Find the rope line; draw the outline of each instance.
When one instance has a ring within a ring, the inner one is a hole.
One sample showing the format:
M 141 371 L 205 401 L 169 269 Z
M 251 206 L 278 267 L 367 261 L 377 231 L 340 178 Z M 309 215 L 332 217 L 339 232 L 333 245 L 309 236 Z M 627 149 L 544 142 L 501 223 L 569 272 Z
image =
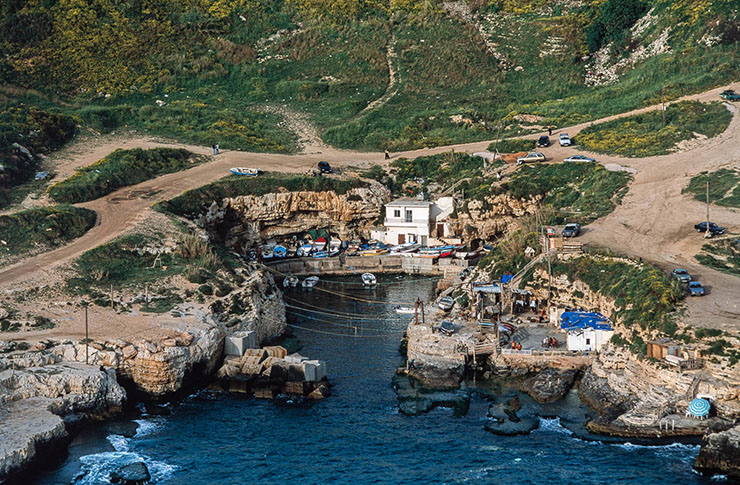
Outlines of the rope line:
M 292 324 L 286 324 L 290 327 L 317 333 L 329 335 L 345 337 L 352 338 L 385 338 L 389 335 L 396 335 L 403 332 L 400 331 L 395 333 L 382 334 L 378 335 L 355 335 L 344 333 L 339 333 L 323 331 L 300 326 Z
M 353 328 L 357 327 L 369 331 L 378 332 L 382 332 L 391 335 L 396 333 L 394 332 L 385 332 L 383 328 L 378 328 L 366 325 L 360 325 L 364 322 L 359 321 L 355 322 L 345 323 L 334 322 L 312 318 L 309 316 L 297 315 L 307 321 L 335 326 L 345 328 Z
M 293 304 L 285 303 L 286 308 L 307 312 L 337 317 L 342 317 L 368 321 L 372 320 L 381 321 L 396 321 L 405 320 L 401 317 L 390 317 L 379 319 L 381 318 L 367 318 L 365 314 L 354 313 L 337 311 L 324 309 L 315 305 L 309 304 L 296 299 L 284 296 L 285 299 L 297 303 L 304 305 L 311 308 L 307 308 Z

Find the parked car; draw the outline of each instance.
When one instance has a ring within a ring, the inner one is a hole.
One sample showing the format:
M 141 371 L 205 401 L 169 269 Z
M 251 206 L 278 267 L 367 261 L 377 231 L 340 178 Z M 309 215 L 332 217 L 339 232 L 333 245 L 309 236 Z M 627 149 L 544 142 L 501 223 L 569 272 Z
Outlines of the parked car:
M 330 165 L 327 161 L 320 161 L 318 164 L 318 168 L 321 173 L 328 173 L 330 174 L 334 172 L 334 171 Z
M 704 288 L 703 287 L 699 281 L 690 281 L 688 285 L 690 296 L 704 296 L 705 292 Z
M 595 162 L 595 159 L 584 155 L 573 155 L 563 160 L 565 162 Z
M 724 233 L 725 229 L 712 222 L 709 222 L 709 231 L 710 235 L 720 235 Z M 705 221 L 694 225 L 694 228 L 699 232 L 707 232 L 707 222 Z
M 545 155 L 540 152 L 531 152 L 526 155 L 517 158 L 517 165 L 521 165 L 522 163 L 529 162 L 536 162 L 545 161 L 546 159 Z
M 720 92 L 720 97 L 723 99 L 731 101 L 740 101 L 740 94 L 737 93 L 733 90 L 726 90 L 721 93 Z
M 681 268 L 677 268 L 672 271 L 672 276 L 682 283 L 688 283 L 691 281 L 691 277 L 687 270 Z
M 566 224 L 562 232 L 562 236 L 565 237 L 575 237 L 579 235 L 580 233 L 580 225 L 576 223 L 568 223 L 570 224 Z
M 571 140 L 568 134 L 567 133 L 563 133 L 559 135 L 559 142 L 560 146 L 570 146 L 571 144 Z
M 548 136 L 547 135 L 543 135 L 541 136 L 540 136 L 536 144 L 537 147 L 548 147 L 550 144 L 550 140 Z

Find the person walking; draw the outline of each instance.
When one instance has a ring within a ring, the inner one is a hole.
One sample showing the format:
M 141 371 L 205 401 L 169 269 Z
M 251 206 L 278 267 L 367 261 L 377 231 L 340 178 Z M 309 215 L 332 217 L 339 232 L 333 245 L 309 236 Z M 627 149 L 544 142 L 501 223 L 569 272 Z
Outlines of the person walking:
M 384 151 L 385 155 L 385 160 L 389 160 L 390 158 L 390 156 L 388 151 L 387 149 Z
M 216 145 L 214 144 L 213 143 L 212 148 L 213 155 L 216 155 L 217 151 Z
M 216 154 L 219 154 L 220 152 L 220 147 L 217 143 L 215 146 L 215 150 Z
M 552 134 L 552 126 L 548 126 L 548 131 L 550 137 Z

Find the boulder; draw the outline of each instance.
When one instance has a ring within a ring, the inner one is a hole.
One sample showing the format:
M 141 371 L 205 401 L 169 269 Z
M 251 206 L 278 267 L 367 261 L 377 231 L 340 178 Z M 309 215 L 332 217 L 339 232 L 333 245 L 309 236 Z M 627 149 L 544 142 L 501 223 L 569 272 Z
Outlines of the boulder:
M 314 399 L 322 399 L 330 396 L 331 394 L 330 390 L 327 385 L 321 384 L 308 395 L 309 398 Z
M 731 481 L 740 480 L 740 425 L 725 431 L 707 434 L 703 438 L 700 451 L 695 461 L 694 467 L 702 473 L 710 475 L 719 474 L 726 475 Z
M 528 379 L 523 383 L 523 390 L 540 403 L 553 402 L 562 399 L 572 387 L 577 375 L 577 370 L 571 369 L 562 371 L 552 368 L 546 368 L 535 376 Z
M 148 483 L 151 478 L 148 468 L 144 462 L 135 462 L 123 466 L 116 470 L 110 473 L 110 478 L 111 482 L 126 485 L 140 485 Z
M 494 403 L 489 406 L 488 413 L 489 418 L 486 422 L 485 429 L 492 433 L 505 436 L 527 434 L 539 426 L 539 418 L 534 415 L 519 416 L 517 412 L 521 410 L 521 405 L 518 395 L 506 401 Z

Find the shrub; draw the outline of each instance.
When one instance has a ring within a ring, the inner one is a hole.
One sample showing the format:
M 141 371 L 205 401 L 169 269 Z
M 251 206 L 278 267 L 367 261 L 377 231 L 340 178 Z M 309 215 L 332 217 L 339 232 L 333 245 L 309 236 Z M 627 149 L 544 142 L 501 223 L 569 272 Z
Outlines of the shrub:
M 97 216 L 95 212 L 87 209 L 64 205 L 48 207 L 43 207 L 25 210 L 8 215 L 0 215 L 0 239 L 6 243 L 0 246 L 0 255 L 4 251 L 14 254 L 22 254 L 40 245 L 49 248 L 58 246 L 83 235 L 95 224 Z
M 488 151 L 492 152 L 497 149 L 499 153 L 514 153 L 533 150 L 536 144 L 535 140 L 529 139 L 504 139 L 497 142 L 492 142 L 488 147 Z

